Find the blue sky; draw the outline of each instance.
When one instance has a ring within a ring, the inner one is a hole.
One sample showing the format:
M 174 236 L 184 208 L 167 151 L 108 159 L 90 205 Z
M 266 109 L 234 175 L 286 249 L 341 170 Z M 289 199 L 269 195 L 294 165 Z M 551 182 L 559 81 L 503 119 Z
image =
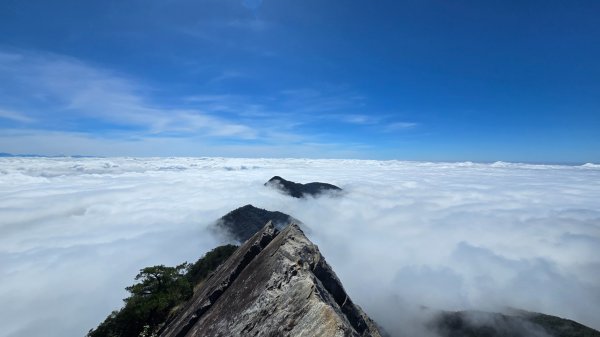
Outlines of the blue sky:
M 3 0 L 0 5 L 0 152 L 16 153 L 151 156 L 217 156 L 355 158 L 456 161 L 600 162 L 600 1 L 410 1 L 240 0 L 32 1 Z

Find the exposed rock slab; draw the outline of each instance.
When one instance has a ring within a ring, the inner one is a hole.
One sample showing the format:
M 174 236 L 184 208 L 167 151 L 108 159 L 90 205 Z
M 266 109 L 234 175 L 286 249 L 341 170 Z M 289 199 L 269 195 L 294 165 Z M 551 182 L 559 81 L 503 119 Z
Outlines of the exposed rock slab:
M 167 325 L 161 336 L 166 337 L 205 336 L 372 336 L 380 337 L 380 333 L 371 320 L 347 295 L 340 282 L 315 245 L 309 241 L 297 225 L 290 225 L 279 232 L 270 222 L 245 243 L 210 277 L 173 321 Z
M 297 198 L 301 198 L 307 196 L 317 196 L 323 193 L 328 191 L 333 192 L 341 192 L 342 189 L 334 185 L 326 183 L 317 182 L 305 183 L 307 184 L 298 183 L 286 180 L 276 175 L 263 185 L 273 187 L 293 197 Z
M 216 227 L 224 231 L 229 235 L 240 242 L 244 242 L 250 238 L 261 229 L 267 222 L 271 221 L 276 228 L 280 229 L 291 223 L 301 223 L 300 221 L 287 214 L 277 211 L 270 211 L 249 205 L 245 205 L 230 212 L 219 219 L 216 224 Z

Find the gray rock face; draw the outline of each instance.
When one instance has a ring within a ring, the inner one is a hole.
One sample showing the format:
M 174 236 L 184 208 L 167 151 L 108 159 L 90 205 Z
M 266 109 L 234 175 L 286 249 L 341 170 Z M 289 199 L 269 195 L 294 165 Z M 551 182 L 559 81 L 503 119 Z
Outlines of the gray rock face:
M 315 245 L 309 241 L 297 225 L 289 225 L 279 232 L 270 222 L 248 240 L 209 278 L 180 312 L 165 328 L 160 335 L 164 337 L 209 336 L 381 336 L 372 321 L 347 295 L 340 282 Z

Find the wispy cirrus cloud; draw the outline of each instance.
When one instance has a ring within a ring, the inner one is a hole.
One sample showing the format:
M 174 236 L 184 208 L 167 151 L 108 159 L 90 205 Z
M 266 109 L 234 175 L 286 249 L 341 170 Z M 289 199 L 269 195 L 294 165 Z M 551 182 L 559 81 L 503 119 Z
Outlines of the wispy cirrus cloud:
M 174 108 L 154 103 L 149 97 L 153 90 L 127 76 L 87 64 L 76 59 L 52 54 L 30 53 L 20 53 L 7 57 L 0 58 L 0 74 L 9 79 L 7 84 L 25 101 L 33 102 L 30 110 L 37 111 L 39 120 L 77 121 L 84 123 L 90 121 L 101 122 L 107 129 L 126 127 L 134 128 L 143 133 L 155 134 L 166 133 L 187 133 L 208 136 L 224 136 L 245 139 L 255 139 L 258 132 L 251 127 L 234 121 L 229 121 L 201 110 Z M 30 117 L 18 112 L 3 111 L 1 116 L 21 121 L 32 121 L 35 117 Z
M 418 126 L 419 124 L 420 123 L 410 122 L 394 122 L 385 126 L 385 131 L 391 132 L 392 131 L 398 131 L 403 130 L 412 129 Z
M 361 125 L 371 125 L 375 124 L 380 123 L 381 119 L 382 118 L 365 115 L 355 114 L 349 114 L 351 115 L 347 115 L 343 116 L 343 120 L 348 123 L 352 124 Z
M 242 78 L 246 75 L 244 73 L 239 71 L 233 70 L 226 70 L 224 71 L 223 71 L 218 75 L 211 79 L 209 82 L 214 83 L 215 83 L 229 80 Z
M 0 109 L 0 118 L 14 121 L 24 123 L 31 123 L 35 121 L 35 119 L 30 117 L 23 113 L 9 110 Z
M 0 127 L 6 135 L 10 131 L 35 143 L 34 148 L 2 137 L 0 144 L 4 152 L 9 150 L 19 153 L 68 154 L 75 149 L 55 140 L 59 139 L 88 138 L 78 143 L 91 145 L 89 153 L 78 147 L 77 154 L 115 155 L 170 155 L 177 151 L 156 145 L 156 139 L 163 137 L 166 143 L 176 143 L 185 150 L 181 155 L 217 154 L 214 150 L 225 144 L 249 148 L 230 155 L 246 157 L 249 150 L 253 155 L 280 153 L 280 146 L 288 147 L 291 152 L 313 157 L 331 156 L 336 157 L 343 153 L 362 158 L 360 151 L 370 145 L 336 130 L 338 126 L 353 124 L 373 133 L 384 133 L 390 127 L 400 128 L 393 118 L 371 116 L 363 111 L 368 110 L 367 98 L 343 86 L 327 85 L 286 89 L 264 94 L 250 94 L 242 90 L 200 90 L 196 93 L 168 94 L 138 78 L 69 56 L 23 50 L 0 51 L 0 76 L 4 81 L 0 97 Z M 224 70 L 219 76 L 206 79 L 207 84 L 241 77 L 250 81 L 252 76 L 242 72 Z M 306 150 L 315 147 L 309 144 L 330 144 L 317 147 L 320 152 L 311 153 Z M 146 146 L 158 152 L 140 151 L 140 146 Z M 193 149 L 193 143 L 206 151 L 201 153 Z M 115 152 L 106 152 L 106 148 L 114 148 Z M 405 123 L 402 128 L 413 127 Z M 125 153 L 120 149 L 132 149 Z
M 311 113 L 315 119 L 323 120 L 324 119 L 359 126 L 368 127 L 376 131 L 385 133 L 393 131 L 412 129 L 420 125 L 416 122 L 398 120 L 397 114 L 385 113 L 371 113 L 366 97 L 357 93 L 349 91 L 344 88 L 329 88 L 330 92 L 321 91 L 310 88 L 302 88 L 304 89 L 285 90 L 280 93 L 285 99 L 287 106 L 293 106 L 296 111 L 301 111 Z
M 242 154 L 248 157 L 289 157 L 356 158 L 364 157 L 365 145 L 330 142 L 314 142 L 300 134 L 270 130 L 264 131 L 270 139 L 269 143 L 244 141 L 215 142 L 205 138 L 164 135 L 157 136 L 149 135 L 132 135 L 126 132 L 116 132 L 107 137 L 82 132 L 60 131 L 52 131 L 40 129 L 2 129 L 0 133 L 0 152 L 28 154 L 65 155 L 118 156 L 137 156 L 152 157 L 161 155 L 166 156 L 211 156 L 234 157 Z
M 397 131 L 407 130 L 416 128 L 420 124 L 415 122 L 397 121 L 393 115 L 378 115 L 348 114 L 338 116 L 343 123 L 366 127 L 371 127 L 376 129 L 381 132 L 386 133 Z
M 168 102 L 154 100 L 157 90 L 135 78 L 63 55 L 23 51 L 0 53 L 0 73 L 6 88 L 0 95 L 1 105 L 26 107 L 27 114 L 15 109 L 0 109 L 0 149 L 11 153 L 114 155 L 142 155 L 146 156 L 167 155 L 292 156 L 361 157 L 355 146 L 342 144 L 334 139 L 323 140 L 318 132 L 306 132 L 301 126 L 313 122 L 308 113 L 298 111 L 305 108 L 303 101 L 294 101 L 283 95 L 254 97 L 235 93 L 222 94 L 206 93 L 177 97 Z M 315 112 L 318 102 L 312 101 Z M 328 100 L 319 94 L 318 100 Z

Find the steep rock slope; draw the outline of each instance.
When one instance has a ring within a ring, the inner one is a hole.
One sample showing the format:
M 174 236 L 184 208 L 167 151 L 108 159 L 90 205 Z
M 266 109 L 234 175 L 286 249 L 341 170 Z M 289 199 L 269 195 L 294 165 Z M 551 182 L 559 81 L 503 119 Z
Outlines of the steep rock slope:
M 329 191 L 340 192 L 343 190 L 336 186 L 331 184 L 318 182 L 314 182 L 303 184 L 290 181 L 284 179 L 278 176 L 275 176 L 263 185 L 276 188 L 289 195 L 296 198 L 301 198 L 309 195 L 312 196 L 316 196 L 324 192 Z
M 219 219 L 216 224 L 217 228 L 224 230 L 236 240 L 243 242 L 247 240 L 260 230 L 266 223 L 270 221 L 274 224 L 276 228 L 280 229 L 291 223 L 301 223 L 300 221 L 287 214 L 277 211 L 270 211 L 249 205 L 245 205 L 230 212 Z
M 243 244 L 205 283 L 174 319 L 168 324 L 160 336 L 166 337 L 207 336 L 380 336 L 379 332 L 369 317 L 347 296 L 340 282 L 315 245 L 309 241 L 297 225 L 289 225 L 280 232 L 269 223 Z

